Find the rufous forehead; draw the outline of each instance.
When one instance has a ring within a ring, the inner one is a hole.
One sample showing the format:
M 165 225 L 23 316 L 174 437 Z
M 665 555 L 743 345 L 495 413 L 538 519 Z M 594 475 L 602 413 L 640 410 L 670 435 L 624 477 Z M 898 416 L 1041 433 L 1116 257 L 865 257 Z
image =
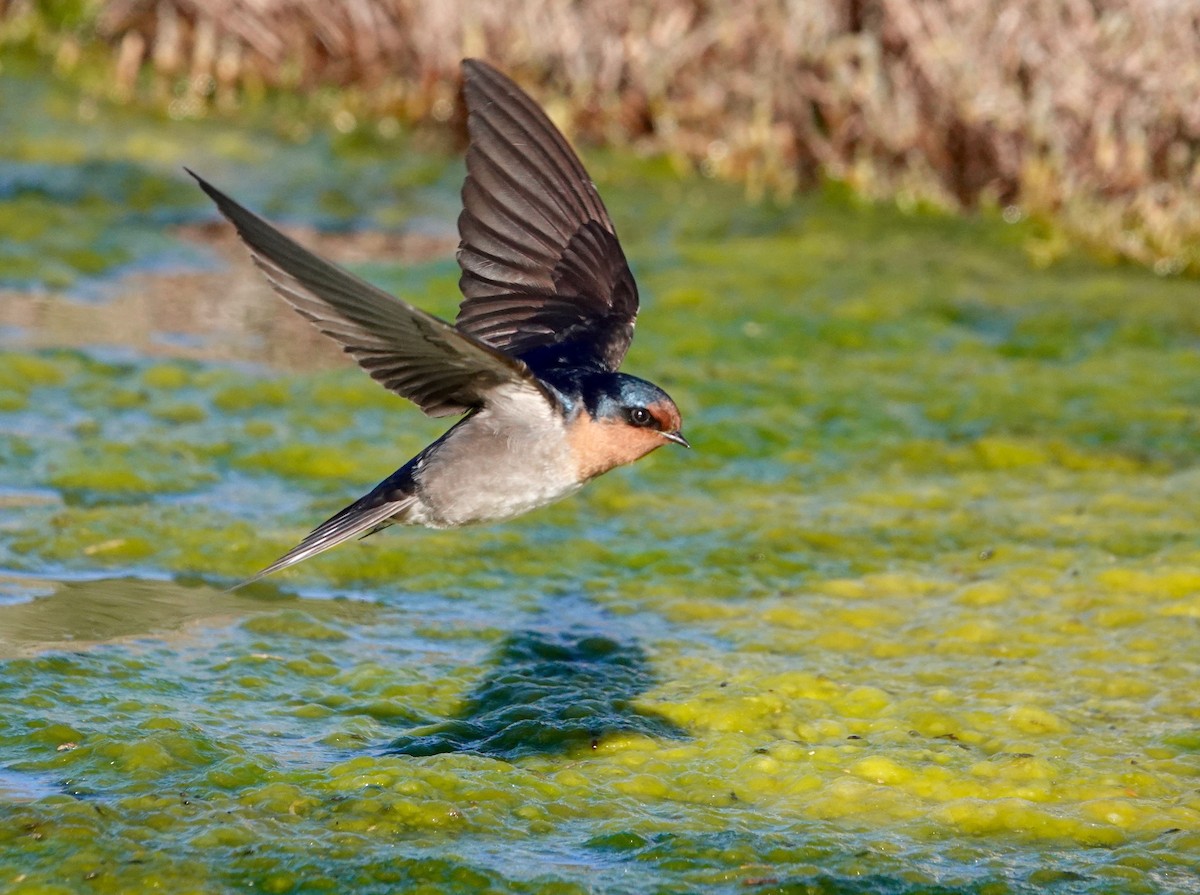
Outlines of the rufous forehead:
M 675 404 L 670 401 L 660 401 L 646 407 L 658 423 L 661 431 L 674 432 L 680 428 L 682 423 L 681 416 Z

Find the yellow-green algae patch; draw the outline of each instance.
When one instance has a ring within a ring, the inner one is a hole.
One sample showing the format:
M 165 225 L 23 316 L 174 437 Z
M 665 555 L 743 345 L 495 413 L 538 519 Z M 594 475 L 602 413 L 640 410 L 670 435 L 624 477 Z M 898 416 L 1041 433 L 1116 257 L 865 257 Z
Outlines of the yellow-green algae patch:
M 646 297 L 629 370 L 660 382 L 682 406 L 693 453 L 670 449 L 594 483 L 569 501 L 504 526 L 455 532 L 391 531 L 340 549 L 231 599 L 218 591 L 263 566 L 441 431 L 354 369 L 285 376 L 212 364 L 16 350 L 0 355 L 0 625 L 29 632 L 2 664 L 0 890 L 13 891 L 539 892 L 1170 893 L 1196 891 L 1200 832 L 1200 313 L 1193 284 L 1075 260 L 1047 272 L 1030 269 L 1020 249 L 1029 230 L 892 212 L 822 195 L 783 209 L 746 206 L 721 188 L 603 159 L 596 168 Z M 453 278 L 437 263 L 411 273 L 374 267 L 384 280 L 450 315 Z M 109 576 L 103 584 L 44 585 L 71 576 Z

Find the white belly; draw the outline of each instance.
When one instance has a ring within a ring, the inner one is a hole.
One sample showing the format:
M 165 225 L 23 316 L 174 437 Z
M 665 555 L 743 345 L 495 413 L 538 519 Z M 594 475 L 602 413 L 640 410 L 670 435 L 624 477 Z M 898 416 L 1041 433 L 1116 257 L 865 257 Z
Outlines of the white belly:
M 448 527 L 507 519 L 568 496 L 582 485 L 569 447 L 561 415 L 539 394 L 513 389 L 455 429 L 434 451 L 414 476 L 422 508 L 414 520 L 432 527 Z

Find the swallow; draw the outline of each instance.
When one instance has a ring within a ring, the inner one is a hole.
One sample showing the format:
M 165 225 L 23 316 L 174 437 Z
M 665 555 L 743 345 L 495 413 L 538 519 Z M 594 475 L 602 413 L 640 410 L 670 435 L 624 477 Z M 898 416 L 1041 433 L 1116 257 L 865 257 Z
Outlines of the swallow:
M 238 587 L 289 567 L 357 536 L 364 537 L 396 524 L 449 528 L 509 519 L 571 495 L 591 479 L 671 443 L 687 447 L 677 404 L 657 385 L 618 370 L 632 340 L 639 303 L 637 287 L 604 204 L 578 157 L 538 105 L 512 81 L 482 61 L 462 62 L 468 138 L 457 255 L 463 299 L 453 325 L 396 297 L 309 251 L 188 169 L 189 173 L 234 227 L 275 291 L 300 314 L 343 347 L 371 377 L 433 417 L 461 415 L 455 425 L 366 494 L 319 525 L 294 548 Z

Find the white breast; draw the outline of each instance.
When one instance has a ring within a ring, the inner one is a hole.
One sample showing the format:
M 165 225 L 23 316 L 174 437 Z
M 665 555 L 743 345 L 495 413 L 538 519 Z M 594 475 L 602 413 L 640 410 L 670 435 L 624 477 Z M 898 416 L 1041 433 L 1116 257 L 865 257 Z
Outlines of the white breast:
M 432 527 L 448 527 L 509 518 L 565 497 L 582 486 L 568 444 L 562 416 L 536 388 L 508 384 L 498 389 L 487 406 L 455 429 L 429 456 L 415 475 L 423 510 L 420 521 Z

